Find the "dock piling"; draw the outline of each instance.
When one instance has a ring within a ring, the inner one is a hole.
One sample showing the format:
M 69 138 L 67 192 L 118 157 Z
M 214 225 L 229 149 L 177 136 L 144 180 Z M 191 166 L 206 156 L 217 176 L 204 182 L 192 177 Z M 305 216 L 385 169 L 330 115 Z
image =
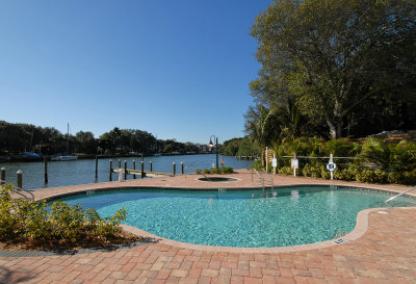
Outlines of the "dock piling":
M 143 179 L 145 175 L 144 168 L 144 161 L 141 161 L 141 178 Z
M 151 160 L 150 163 L 150 172 L 153 172 L 153 165 Z
M 133 170 L 136 170 L 136 162 L 137 161 L 133 160 Z M 136 174 L 133 174 L 133 179 L 136 179 Z
M 98 156 L 96 156 L 95 161 L 95 180 L 97 183 L 98 179 Z
M 17 177 L 17 185 L 18 189 L 23 189 L 23 171 L 19 169 L 16 173 Z
M 109 165 L 109 181 L 112 181 L 112 176 L 113 170 L 112 161 L 110 158 Z
M 0 185 L 1 185 L 5 184 L 6 180 L 6 169 L 5 167 L 1 167 L 0 172 Z
M 184 175 L 184 164 L 182 160 L 181 165 L 181 174 Z
M 127 180 L 127 162 L 128 161 L 124 160 L 124 180 Z
M 173 176 L 177 175 L 176 174 L 176 164 L 174 161 L 172 164 L 172 168 Z
M 44 157 L 44 183 L 45 185 L 48 184 L 48 158 L 46 157 Z

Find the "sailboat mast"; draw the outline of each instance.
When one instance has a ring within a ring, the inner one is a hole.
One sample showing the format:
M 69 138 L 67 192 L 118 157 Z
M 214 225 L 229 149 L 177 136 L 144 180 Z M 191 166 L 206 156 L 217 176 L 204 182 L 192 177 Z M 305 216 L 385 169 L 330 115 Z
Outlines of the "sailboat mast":
M 66 151 L 68 155 L 69 152 L 69 139 L 70 127 L 68 122 L 67 125 L 67 136 L 66 134 L 67 138 L 67 147 Z

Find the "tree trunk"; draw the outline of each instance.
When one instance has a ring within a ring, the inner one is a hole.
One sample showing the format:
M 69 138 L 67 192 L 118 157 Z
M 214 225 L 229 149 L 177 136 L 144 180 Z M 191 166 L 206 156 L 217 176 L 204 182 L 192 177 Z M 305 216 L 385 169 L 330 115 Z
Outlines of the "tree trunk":
M 329 135 L 331 139 L 336 139 L 337 137 L 337 129 L 334 124 L 335 123 L 333 123 L 329 120 L 327 120 L 327 124 L 329 128 Z

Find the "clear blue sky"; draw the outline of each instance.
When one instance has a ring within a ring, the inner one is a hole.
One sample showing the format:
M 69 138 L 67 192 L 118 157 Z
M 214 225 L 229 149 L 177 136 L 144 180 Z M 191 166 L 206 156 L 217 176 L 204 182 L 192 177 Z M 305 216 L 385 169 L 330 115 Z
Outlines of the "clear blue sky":
M 42 126 L 53 126 L 65 132 L 68 121 L 73 132 L 89 129 L 97 136 L 114 127 L 148 130 L 159 138 L 175 138 L 180 141 L 207 142 L 211 134 L 217 134 L 221 141 L 244 134 L 244 114 L 251 102 L 248 85 L 255 78 L 259 68 L 255 58 L 256 42 L 250 35 L 250 30 L 256 16 L 270 4 L 271 0 L 87 0 L 39 0 L 34 1 L 10 0 L 2 2 L 0 12 L 0 120 L 30 123 Z

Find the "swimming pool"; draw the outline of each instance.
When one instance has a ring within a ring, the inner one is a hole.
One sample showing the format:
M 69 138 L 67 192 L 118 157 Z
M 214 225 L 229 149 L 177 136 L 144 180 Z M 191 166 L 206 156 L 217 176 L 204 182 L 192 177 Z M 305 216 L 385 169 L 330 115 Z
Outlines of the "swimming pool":
M 385 207 L 384 201 L 389 197 L 389 193 L 365 189 L 329 186 L 297 186 L 263 190 L 259 189 L 229 190 L 189 190 L 150 188 L 120 189 L 85 193 L 59 198 L 67 203 L 80 205 L 84 208 L 95 208 L 102 217 L 110 216 L 121 207 L 127 209 L 128 215 L 125 223 L 164 238 L 195 244 L 235 247 L 275 247 L 308 244 L 336 238 L 353 230 L 358 212 L 367 208 Z M 407 196 L 402 196 L 391 202 L 391 206 L 415 206 L 415 199 Z

